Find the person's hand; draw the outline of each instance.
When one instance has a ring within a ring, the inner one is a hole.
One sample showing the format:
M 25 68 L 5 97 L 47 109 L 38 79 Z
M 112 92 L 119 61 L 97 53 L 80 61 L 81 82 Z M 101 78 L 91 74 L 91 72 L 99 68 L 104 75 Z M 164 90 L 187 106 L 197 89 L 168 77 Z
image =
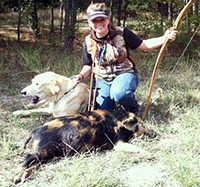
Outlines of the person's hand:
M 82 74 L 78 74 L 76 75 L 72 75 L 74 76 L 70 77 L 71 79 L 77 81 L 78 83 L 83 81 L 84 79 L 84 75 Z
M 164 36 L 167 38 L 165 39 L 169 39 L 170 42 L 174 41 L 176 39 L 177 31 L 178 30 L 171 28 L 173 29 L 169 29 L 165 32 Z

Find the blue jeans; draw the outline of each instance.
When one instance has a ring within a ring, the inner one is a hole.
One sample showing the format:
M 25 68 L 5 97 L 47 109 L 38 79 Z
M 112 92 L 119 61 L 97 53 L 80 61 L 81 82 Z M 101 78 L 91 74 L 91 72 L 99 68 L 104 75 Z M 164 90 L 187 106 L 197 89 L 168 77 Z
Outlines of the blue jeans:
M 112 110 L 114 109 L 116 103 L 121 105 L 128 111 L 136 113 L 138 112 L 138 104 L 135 97 L 134 93 L 138 85 L 138 75 L 135 73 L 123 73 L 125 74 L 118 75 L 114 80 L 109 82 L 101 79 L 98 80 L 98 87 L 96 97 L 97 108 L 99 109 Z

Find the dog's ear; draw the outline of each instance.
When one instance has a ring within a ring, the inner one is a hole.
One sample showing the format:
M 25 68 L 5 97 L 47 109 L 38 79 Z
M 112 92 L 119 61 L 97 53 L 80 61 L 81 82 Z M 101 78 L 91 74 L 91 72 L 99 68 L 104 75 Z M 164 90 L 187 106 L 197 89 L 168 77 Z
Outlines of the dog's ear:
M 58 82 L 55 80 L 54 79 L 51 83 L 50 88 L 50 90 L 52 94 L 53 95 L 57 94 L 60 90 L 60 88 Z

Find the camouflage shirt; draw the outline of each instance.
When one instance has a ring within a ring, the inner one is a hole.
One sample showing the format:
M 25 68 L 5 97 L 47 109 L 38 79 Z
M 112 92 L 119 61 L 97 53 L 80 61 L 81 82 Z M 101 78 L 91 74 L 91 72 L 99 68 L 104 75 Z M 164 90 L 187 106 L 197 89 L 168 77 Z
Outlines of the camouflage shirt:
M 137 72 L 135 65 L 132 59 L 130 58 L 128 49 L 136 49 L 143 41 L 131 31 L 126 28 L 116 27 L 110 27 L 108 35 L 102 38 L 98 39 L 93 31 L 87 36 L 86 35 L 85 41 L 83 45 L 83 65 L 93 65 L 93 73 L 100 78 L 110 81 L 114 79 L 118 75 L 127 72 Z

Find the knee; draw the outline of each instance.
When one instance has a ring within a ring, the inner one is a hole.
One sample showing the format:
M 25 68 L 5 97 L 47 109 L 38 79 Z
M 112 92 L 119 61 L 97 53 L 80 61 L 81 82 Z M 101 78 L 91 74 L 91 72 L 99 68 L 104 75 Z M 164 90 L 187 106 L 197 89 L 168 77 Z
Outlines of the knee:
M 112 99 L 117 103 L 119 103 L 126 98 L 128 93 L 123 90 L 117 89 L 113 90 L 112 89 L 111 95 L 111 99 Z

